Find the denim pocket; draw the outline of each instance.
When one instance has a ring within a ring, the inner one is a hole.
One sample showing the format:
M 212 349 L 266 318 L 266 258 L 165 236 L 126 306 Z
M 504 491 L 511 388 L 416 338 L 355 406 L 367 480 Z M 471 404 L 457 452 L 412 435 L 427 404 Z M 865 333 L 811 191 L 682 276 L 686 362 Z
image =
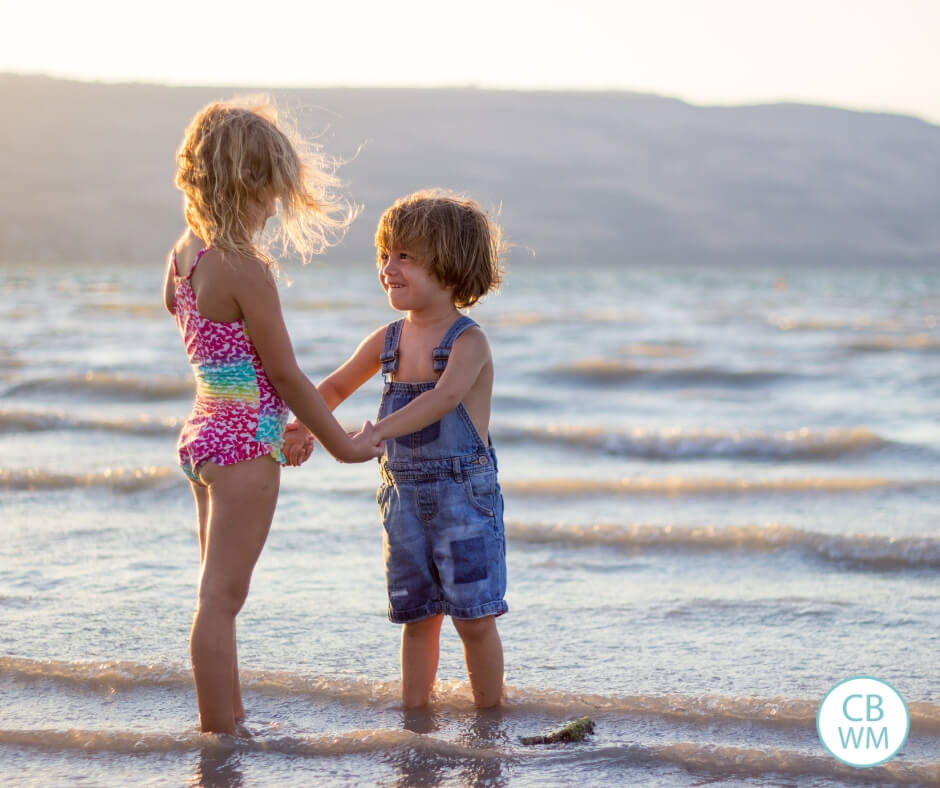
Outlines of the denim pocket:
M 464 487 L 468 501 L 472 507 L 481 513 L 489 517 L 494 517 L 495 498 L 497 485 L 495 472 L 489 472 L 478 474 L 470 474 L 464 482 Z
M 409 450 L 419 449 L 434 442 L 439 438 L 441 429 L 441 422 L 437 421 L 416 432 L 395 438 L 395 443 Z

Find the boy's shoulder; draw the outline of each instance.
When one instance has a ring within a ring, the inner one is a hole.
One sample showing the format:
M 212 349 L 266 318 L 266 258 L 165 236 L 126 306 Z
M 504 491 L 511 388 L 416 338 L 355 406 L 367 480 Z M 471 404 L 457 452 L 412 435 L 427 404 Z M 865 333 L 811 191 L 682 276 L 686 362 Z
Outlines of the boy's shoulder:
M 489 343 L 485 331 L 477 324 L 467 326 L 453 343 L 451 353 L 463 357 L 477 358 L 482 360 L 489 358 L 491 352 Z
M 484 328 L 475 320 L 467 315 L 463 315 L 455 322 L 459 323 L 459 333 L 454 342 L 470 337 L 471 338 L 476 337 L 478 342 L 480 340 L 486 341 L 486 334 Z

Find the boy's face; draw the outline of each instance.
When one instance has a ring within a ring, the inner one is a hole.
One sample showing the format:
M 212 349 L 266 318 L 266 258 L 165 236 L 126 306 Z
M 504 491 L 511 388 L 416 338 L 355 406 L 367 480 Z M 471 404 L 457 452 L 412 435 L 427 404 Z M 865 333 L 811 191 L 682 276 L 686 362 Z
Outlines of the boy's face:
M 426 253 L 414 246 L 393 244 L 392 248 L 380 251 L 378 275 L 381 284 L 388 297 L 390 305 L 398 311 L 409 311 L 427 309 L 442 301 L 452 300 L 452 289 L 444 287 L 433 274 Z

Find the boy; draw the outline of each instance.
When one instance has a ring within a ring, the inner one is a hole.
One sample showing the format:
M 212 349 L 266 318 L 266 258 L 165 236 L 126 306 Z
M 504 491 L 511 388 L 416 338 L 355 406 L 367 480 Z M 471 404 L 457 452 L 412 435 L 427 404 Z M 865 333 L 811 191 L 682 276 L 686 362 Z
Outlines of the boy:
M 380 282 L 393 308 L 405 313 L 405 318 L 373 332 L 343 365 L 317 386 L 329 407 L 333 409 L 381 368 L 387 380 L 374 433 L 386 446 L 379 463 L 383 482 L 376 496 L 382 513 L 390 621 L 402 624 L 401 665 L 403 702 L 407 708 L 427 705 L 437 673 L 440 630 L 444 615 L 450 615 L 462 641 L 474 702 L 479 709 L 499 705 L 503 689 L 503 652 L 494 618 L 509 610 L 504 598 L 506 579 L 503 501 L 497 478 L 496 456 L 488 435 L 494 367 L 486 336 L 474 321 L 458 312 L 497 288 L 501 279 L 502 233 L 475 202 L 445 191 L 422 191 L 397 200 L 381 217 L 375 237 Z

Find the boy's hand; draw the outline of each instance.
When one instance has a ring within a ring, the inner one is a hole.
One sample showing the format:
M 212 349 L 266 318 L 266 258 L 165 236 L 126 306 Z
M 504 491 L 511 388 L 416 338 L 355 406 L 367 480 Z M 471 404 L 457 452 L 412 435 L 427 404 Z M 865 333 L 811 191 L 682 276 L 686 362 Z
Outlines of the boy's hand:
M 349 435 L 354 446 L 357 459 L 351 461 L 367 461 L 365 460 L 381 457 L 384 452 L 384 448 L 375 433 L 375 428 L 371 421 L 366 420 L 362 428 L 358 433 Z
M 288 466 L 298 466 L 302 464 L 312 455 L 314 448 L 314 437 L 303 424 L 296 420 L 286 425 L 282 450 Z

